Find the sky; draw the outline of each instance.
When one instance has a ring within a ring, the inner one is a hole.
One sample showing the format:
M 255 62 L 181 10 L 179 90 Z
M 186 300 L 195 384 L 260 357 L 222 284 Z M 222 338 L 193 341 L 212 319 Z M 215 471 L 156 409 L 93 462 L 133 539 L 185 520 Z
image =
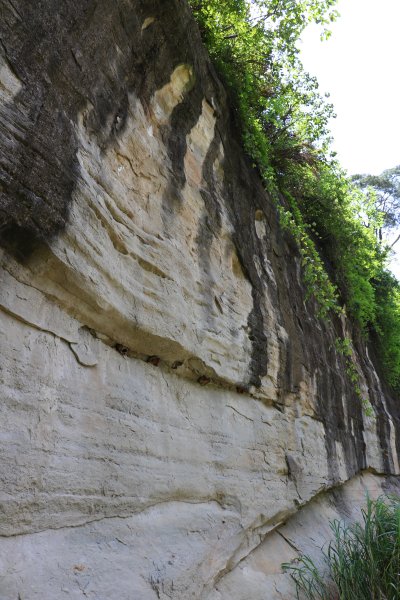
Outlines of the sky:
M 311 25 L 303 34 L 301 46 L 301 58 L 306 69 L 319 80 L 321 92 L 329 92 L 337 117 L 330 123 L 334 139 L 333 148 L 338 154 L 339 161 L 349 174 L 362 173 L 380 174 L 383 170 L 400 164 L 400 0 L 339 0 L 337 7 L 341 17 L 331 26 L 332 36 L 326 41 L 320 42 L 320 28 Z M 397 254 L 389 265 L 400 279 L 400 241 L 397 245 Z

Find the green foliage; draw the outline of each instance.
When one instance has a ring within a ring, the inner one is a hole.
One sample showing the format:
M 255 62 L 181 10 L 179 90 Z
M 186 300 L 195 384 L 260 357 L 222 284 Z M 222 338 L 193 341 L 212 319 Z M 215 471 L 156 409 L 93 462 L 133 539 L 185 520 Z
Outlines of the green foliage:
M 399 297 L 393 282 L 389 283 L 386 263 L 388 252 L 378 241 L 376 234 L 386 218 L 374 195 L 363 192 L 364 181 L 359 178 L 357 185 L 347 178 L 329 149 L 330 141 L 328 123 L 333 114 L 333 107 L 319 94 L 317 80 L 305 72 L 300 61 L 297 43 L 304 28 L 311 22 L 321 24 L 323 37 L 329 36 L 328 25 L 336 19 L 335 0 L 189 0 L 212 58 L 231 94 L 241 128 L 244 146 L 260 173 L 277 206 L 282 226 L 292 233 L 300 248 L 304 278 L 308 292 L 318 303 L 320 316 L 326 319 L 331 311 L 340 313 L 344 310 L 358 323 L 366 336 L 372 331 L 377 336 L 383 365 L 389 382 L 400 387 L 400 356 L 394 345 L 400 336 Z M 396 172 L 386 174 L 392 185 L 397 185 Z M 390 325 L 392 332 L 386 338 Z
M 378 352 L 387 377 L 388 383 L 395 389 L 400 389 L 400 283 L 392 274 L 386 271 L 382 271 L 378 275 L 374 282 L 377 300 L 376 303 L 377 307 L 375 337 L 377 342 Z
M 282 188 L 290 189 L 295 196 L 305 221 L 313 225 L 318 235 L 318 246 L 327 263 L 331 266 L 331 275 L 341 291 L 342 300 L 350 314 L 365 328 L 375 321 L 375 312 L 376 308 L 373 281 L 379 271 L 383 269 L 386 257 L 376 240 L 373 227 L 366 228 L 361 217 L 368 218 L 369 222 L 374 224 L 378 222 L 379 214 L 360 191 L 347 179 L 337 163 L 333 161 L 329 163 L 318 164 L 318 171 L 292 165 L 280 184 Z
M 283 565 L 284 570 L 290 573 L 296 584 L 298 596 L 311 600 L 368 600 L 399 600 L 400 593 L 400 498 L 380 498 L 375 501 L 367 499 L 367 508 L 362 511 L 362 522 L 347 526 L 343 522 L 334 521 L 330 524 L 334 539 L 323 554 L 325 569 L 321 572 L 309 556 L 301 556 L 297 564 L 287 563 Z
M 282 205 L 278 205 L 278 212 L 280 216 L 280 222 L 282 227 L 291 233 L 298 243 L 302 260 L 303 272 L 303 277 L 308 289 L 307 300 L 312 294 L 318 304 L 320 317 L 325 319 L 328 315 L 330 310 L 339 311 L 338 298 L 336 287 L 331 282 L 327 274 L 323 263 L 314 243 L 309 234 L 307 226 L 304 222 L 302 215 L 293 198 L 288 193 L 287 198 L 291 199 L 291 210 L 286 210 Z
M 268 179 L 275 180 L 274 168 L 283 169 L 288 161 L 295 160 L 301 162 L 313 161 L 318 152 L 312 145 L 326 146 L 328 133 L 327 123 L 334 110 L 318 93 L 318 82 L 305 72 L 298 57 L 297 42 L 306 25 L 313 21 L 326 24 L 335 19 L 337 13 L 333 10 L 336 0 L 237 0 L 192 0 L 191 5 L 200 25 L 211 56 L 230 89 L 241 117 L 246 148 Z M 312 105 L 313 111 L 307 110 Z

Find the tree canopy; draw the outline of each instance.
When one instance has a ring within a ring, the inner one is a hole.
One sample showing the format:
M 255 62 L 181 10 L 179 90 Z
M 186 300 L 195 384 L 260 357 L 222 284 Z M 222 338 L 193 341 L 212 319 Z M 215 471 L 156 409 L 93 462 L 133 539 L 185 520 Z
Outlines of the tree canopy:
M 381 225 L 377 231 L 377 236 L 381 242 L 384 238 L 384 233 L 400 227 L 400 165 L 383 171 L 380 175 L 359 174 L 351 176 L 352 181 L 363 190 L 381 216 Z M 392 248 L 400 239 L 400 233 L 390 244 Z

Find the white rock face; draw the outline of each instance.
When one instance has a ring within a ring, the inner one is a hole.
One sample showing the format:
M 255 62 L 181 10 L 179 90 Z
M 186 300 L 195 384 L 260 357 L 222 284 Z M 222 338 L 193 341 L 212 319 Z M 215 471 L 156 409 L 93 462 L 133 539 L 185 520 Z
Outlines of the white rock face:
M 217 100 L 209 93 L 199 93 L 199 76 L 194 63 L 180 60 L 146 102 L 130 89 L 125 120 L 111 142 L 104 145 L 89 126 L 93 104 L 81 107 L 75 126 L 79 170 L 66 230 L 21 261 L 6 249 L 0 252 L 0 437 L 1 441 L 0 546 L 1 600 L 50 600 L 85 597 L 100 600 L 206 599 L 210 600 L 285 599 L 296 598 L 289 576 L 283 575 L 280 566 L 303 550 L 312 551 L 313 523 L 318 523 L 318 541 L 328 534 L 327 519 L 339 515 L 340 502 L 326 490 L 342 485 L 349 519 L 356 514 L 367 490 L 382 489 L 386 475 L 399 474 L 395 420 L 369 359 L 355 355 L 363 388 L 374 403 L 375 417 L 366 417 L 357 405 L 333 348 L 334 326 L 318 323 L 311 306 L 305 304 L 299 260 L 279 229 L 272 205 L 241 156 L 242 170 L 230 171 L 231 133 L 223 133 Z M 172 149 L 176 112 L 197 101 L 197 116 L 184 133 L 180 169 Z M 8 106 L 22 85 L 7 64 L 0 64 L 2 114 L 9 115 Z M 239 228 L 231 199 L 241 197 L 250 217 Z M 156 17 L 147 15 L 140 29 L 142 36 L 158 25 Z M 335 373 L 337 389 L 332 388 L 328 374 Z M 377 474 L 354 475 L 369 468 Z M 374 384 L 366 378 L 366 363 Z M 328 353 L 337 363 L 326 363 Z

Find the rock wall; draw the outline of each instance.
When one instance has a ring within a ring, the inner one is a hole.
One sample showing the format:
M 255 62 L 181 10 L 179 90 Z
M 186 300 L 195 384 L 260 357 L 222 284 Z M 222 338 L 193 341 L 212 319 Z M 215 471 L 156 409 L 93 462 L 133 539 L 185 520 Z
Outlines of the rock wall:
M 363 340 L 354 338 L 353 352 L 363 391 L 373 407 L 373 417 L 367 417 L 334 344 L 337 335 L 352 335 L 347 321 L 320 322 L 314 303 L 306 300 L 298 251 L 292 239 L 280 229 L 275 210 L 258 177 L 241 150 L 234 112 L 207 56 L 186 0 L 43 0 L 39 2 L 0 0 L 0 303 L 1 473 L 0 504 L 0 599 L 47 600 L 84 597 L 109 600 L 295 598 L 290 579 L 281 573 L 280 563 L 319 543 L 331 515 L 355 516 L 367 489 L 373 494 L 398 485 L 400 437 L 399 409 L 382 387 Z

